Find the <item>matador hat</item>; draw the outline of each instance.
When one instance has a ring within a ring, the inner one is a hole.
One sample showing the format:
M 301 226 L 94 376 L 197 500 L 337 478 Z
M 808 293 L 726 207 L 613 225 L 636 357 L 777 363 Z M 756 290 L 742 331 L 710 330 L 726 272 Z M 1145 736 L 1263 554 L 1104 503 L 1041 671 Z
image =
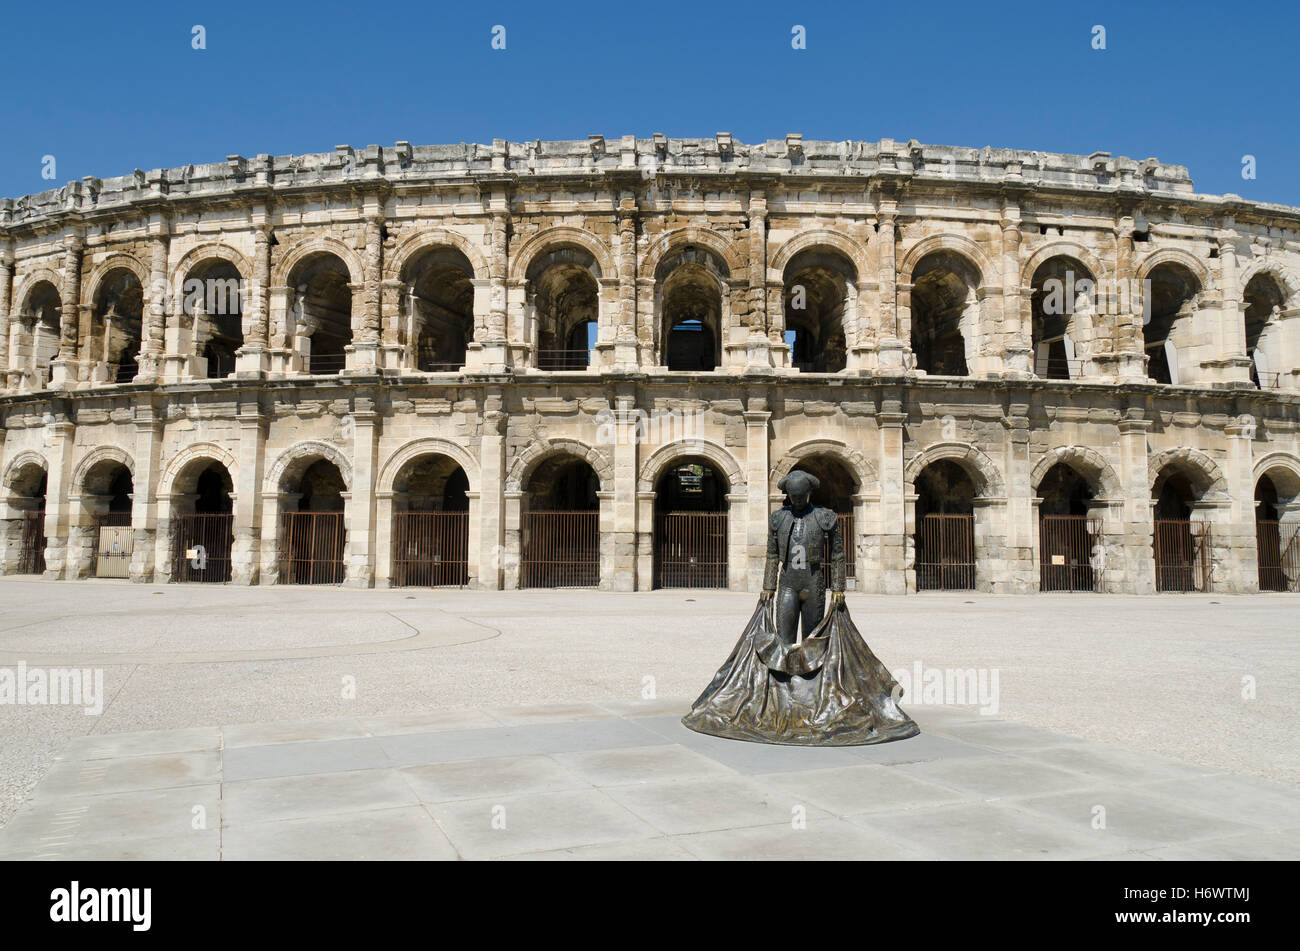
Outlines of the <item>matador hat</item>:
M 793 470 L 778 482 L 778 488 L 788 494 L 796 492 L 807 492 L 819 488 L 820 480 L 815 476 L 801 470 Z

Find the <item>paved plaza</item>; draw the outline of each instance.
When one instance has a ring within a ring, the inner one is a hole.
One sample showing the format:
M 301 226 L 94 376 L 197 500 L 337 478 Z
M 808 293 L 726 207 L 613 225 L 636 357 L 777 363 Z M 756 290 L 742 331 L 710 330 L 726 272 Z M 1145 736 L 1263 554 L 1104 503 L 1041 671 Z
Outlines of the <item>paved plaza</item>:
M 928 702 L 914 689 L 902 703 L 923 730 L 917 738 L 874 747 L 806 749 L 749 744 L 693 734 L 677 722 L 731 648 L 752 608 L 752 595 L 723 592 L 497 592 L 150 586 L 111 582 L 59 583 L 0 580 L 0 667 L 103 669 L 105 699 L 97 717 L 72 706 L 0 705 L 0 858 L 874 858 L 1294 858 L 1300 855 L 1296 599 L 1285 596 L 1021 597 L 952 594 L 898 598 L 849 595 L 849 607 L 872 648 L 892 670 L 997 671 L 997 696 L 959 705 Z

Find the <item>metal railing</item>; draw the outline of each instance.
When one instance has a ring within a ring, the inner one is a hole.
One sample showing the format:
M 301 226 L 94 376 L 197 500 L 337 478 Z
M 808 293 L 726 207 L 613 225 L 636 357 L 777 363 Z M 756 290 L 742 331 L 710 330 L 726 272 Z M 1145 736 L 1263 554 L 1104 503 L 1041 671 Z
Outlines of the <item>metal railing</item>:
M 838 518 L 844 546 L 846 587 L 852 587 L 853 580 L 856 576 L 856 537 L 854 527 L 854 515 L 850 513 L 840 513 Z M 822 564 L 822 571 L 828 591 L 832 582 L 831 547 L 829 536 L 825 543 Z
M 93 549 L 96 554 L 95 577 L 128 578 L 133 546 L 134 534 L 131 528 L 131 512 L 119 512 L 106 514 L 96 519 Z
M 440 362 L 422 359 L 418 361 L 417 368 L 419 372 L 453 372 L 458 371 L 464 367 L 464 361 L 456 362 Z
M 1259 389 L 1276 389 L 1280 387 L 1280 383 L 1281 371 L 1267 371 L 1262 373 L 1256 372 L 1251 375 L 1256 378 L 1254 381 Z
M 345 576 L 344 556 L 345 540 L 344 516 L 343 512 L 294 512 L 281 514 L 278 547 L 279 582 L 283 584 L 341 584 Z
M 1100 589 L 1101 569 L 1094 565 L 1094 553 L 1101 542 L 1101 520 L 1095 517 L 1062 515 L 1041 515 L 1040 520 L 1039 550 L 1040 554 L 1040 591 L 1092 592 Z
M 587 369 L 590 363 L 590 351 L 585 349 L 578 350 L 572 349 L 542 349 L 537 351 L 538 368 L 542 370 L 560 371 L 565 370 L 580 370 Z
M 346 368 L 346 354 L 310 354 L 308 362 L 308 374 L 313 375 L 330 375 L 339 373 Z
M 728 516 L 725 512 L 672 512 L 656 514 L 654 542 L 656 586 L 660 588 L 726 588 L 728 583 L 728 548 L 727 544 Z
M 23 512 L 22 536 L 19 554 L 19 561 L 16 573 L 29 575 L 42 574 L 45 570 L 45 552 L 47 541 L 45 530 L 45 509 Z
M 916 534 L 915 571 L 918 590 L 970 590 L 975 588 L 976 569 L 973 514 L 929 514 L 922 517 Z
M 1157 592 L 1207 592 L 1211 590 L 1210 549 L 1211 532 L 1209 523 L 1184 519 L 1154 520 L 1153 535 Z
M 596 587 L 600 581 L 599 546 L 599 511 L 553 511 L 524 513 L 522 524 L 522 547 L 520 567 L 520 587 L 527 588 Z
M 1259 580 L 1259 591 L 1293 592 L 1300 591 L 1300 525 L 1267 520 L 1258 520 L 1256 524 Z
M 393 551 L 392 584 L 399 587 L 410 586 L 432 587 L 445 586 L 465 586 L 468 582 L 468 511 L 432 511 L 422 512 L 400 511 L 393 515 Z
M 231 579 L 231 554 L 233 543 L 233 514 L 197 514 L 172 516 L 172 581 L 183 583 L 228 583 Z

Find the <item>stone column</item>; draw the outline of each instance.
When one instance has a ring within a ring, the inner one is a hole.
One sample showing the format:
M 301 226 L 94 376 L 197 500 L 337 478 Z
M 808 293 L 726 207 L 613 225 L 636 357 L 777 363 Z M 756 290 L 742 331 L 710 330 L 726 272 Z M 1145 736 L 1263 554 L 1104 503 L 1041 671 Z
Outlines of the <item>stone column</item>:
M 748 229 L 748 251 L 750 314 L 750 325 L 747 345 L 746 372 L 760 372 L 771 371 L 772 365 L 769 344 L 768 328 L 767 203 L 763 190 L 753 190 L 750 195 Z
M 11 242 L 6 239 L 0 246 L 0 388 L 6 387 L 8 381 L 10 329 L 11 312 L 13 308 L 12 297 L 14 262 L 14 254 Z
M 791 351 L 785 340 L 785 285 L 779 280 L 768 280 L 765 285 L 766 297 L 766 316 L 768 323 L 768 349 L 769 361 L 774 368 L 790 368 Z
M 150 285 L 147 291 L 147 302 L 143 320 L 141 350 L 137 381 L 155 381 L 161 376 L 167 306 L 171 293 L 168 278 L 168 262 L 170 239 L 168 221 L 159 216 L 151 222 L 152 237 L 150 249 Z
M 58 353 L 51 366 L 51 385 L 68 386 L 75 384 L 79 380 L 78 365 L 78 351 L 80 323 L 81 270 L 85 239 L 79 234 L 75 233 L 65 237 L 64 243 L 62 286 L 60 290 L 61 308 L 60 335 Z
M 765 396 L 751 396 L 747 401 L 744 417 L 746 428 L 746 464 L 745 473 L 748 499 L 745 508 L 745 584 L 742 590 L 759 591 L 762 587 L 768 529 L 771 509 L 769 497 L 770 421 L 772 415 Z M 735 518 L 741 513 L 733 509 Z
M 347 540 L 346 587 L 371 588 L 374 582 L 375 506 L 375 478 L 377 474 L 378 439 L 378 416 L 373 399 L 356 396 L 353 405 L 354 434 L 352 483 L 349 487 L 350 495 L 347 505 Z
M 244 332 L 244 341 L 236 355 L 236 377 L 244 379 L 258 379 L 269 370 L 269 348 L 271 244 L 271 226 L 263 220 L 256 228 L 251 280 L 245 305 L 247 309 Z
M 488 310 L 482 351 L 480 357 L 483 369 L 490 372 L 505 371 L 507 360 L 506 321 L 507 313 L 506 279 L 508 271 L 508 216 L 504 191 L 494 194 L 491 202 L 493 210 L 490 228 L 491 252 L 489 262 Z
M 150 395 L 140 395 L 135 407 L 135 431 L 133 496 L 132 513 L 133 547 L 128 575 L 133 583 L 150 583 L 154 581 L 158 535 L 157 489 L 161 476 L 161 460 L 162 438 L 164 420 Z
M 1021 224 L 1019 205 L 1008 202 L 1004 204 L 1001 223 L 1002 308 L 1004 367 L 1002 376 L 1012 379 L 1029 379 L 1032 375 L 1032 327 L 1026 327 L 1023 318 L 1023 305 L 1020 268 Z
M 1217 560 L 1214 591 L 1257 592 L 1259 588 L 1253 447 L 1257 426 L 1255 417 L 1243 413 L 1224 428 L 1227 452 L 1223 470 L 1230 502 L 1219 513 L 1219 518 L 1213 529 L 1212 543 Z
M 231 580 L 233 584 L 250 585 L 259 582 L 259 560 L 258 555 L 264 516 L 262 493 L 262 484 L 265 456 L 266 421 L 257 394 L 253 393 L 238 406 L 239 442 L 239 464 L 233 511 L 233 528 L 234 538 L 231 555 Z
M 908 343 L 902 339 L 903 330 L 900 326 L 897 297 L 896 250 L 896 203 L 891 200 L 881 202 L 877 251 L 877 259 L 880 311 L 878 320 L 880 325 L 878 359 L 880 371 L 887 374 L 901 374 L 905 368 L 905 357 L 910 348 Z
M 365 245 L 363 261 L 363 276 L 359 297 L 354 295 L 354 334 L 352 346 L 351 371 L 361 373 L 374 373 L 378 363 L 382 319 L 381 310 L 382 250 L 383 218 L 377 211 L 370 212 L 368 200 L 368 215 L 365 227 Z
M 1124 547 L 1124 576 L 1127 580 L 1122 589 L 1128 593 L 1147 594 L 1155 592 L 1155 575 L 1153 537 L 1153 511 L 1148 460 L 1149 455 L 1148 434 L 1153 422 L 1145 418 L 1145 410 L 1139 406 L 1128 406 L 1118 424 L 1120 459 L 1119 475 L 1127 497 L 1125 510 L 1126 536 Z M 1107 570 L 1109 575 L 1113 567 L 1108 561 Z
M 1099 365 L 1111 364 L 1110 370 L 1104 374 L 1108 379 L 1123 382 L 1147 382 L 1144 329 L 1147 297 L 1145 289 L 1139 288 L 1134 262 L 1133 232 L 1134 220 L 1131 214 L 1121 214 L 1115 229 L 1116 253 L 1116 294 L 1113 301 L 1094 317 L 1097 321 L 1108 320 L 1113 321 L 1112 354 L 1103 353 L 1104 335 L 1094 327 L 1094 339 L 1098 344 L 1098 352 L 1094 358 Z
M 1035 487 L 1031 486 L 1029 404 L 1011 404 L 1004 420 L 1006 473 L 1005 540 L 1006 552 L 1004 565 L 998 577 L 1004 578 L 1011 593 L 1029 593 L 1038 589 L 1035 567 L 1035 537 L 1038 513 Z
M 45 530 L 47 541 L 45 579 L 56 580 L 64 578 L 65 573 L 71 505 L 71 479 L 76 425 L 64 417 L 46 425 L 45 452 L 48 463 L 47 477 Z
M 1219 356 L 1221 380 L 1244 388 L 1250 387 L 1250 373 L 1252 362 L 1247 353 L 1244 319 L 1238 275 L 1236 242 L 1238 235 L 1233 226 L 1235 222 L 1230 217 L 1218 237 L 1220 275 L 1219 286 L 1221 293 L 1221 323 L 1220 332 L 1221 348 Z
M 490 391 L 484 395 L 480 452 L 480 511 L 479 548 L 477 552 L 479 583 L 483 589 L 496 590 L 518 587 L 518 557 L 519 509 L 522 493 L 511 487 L 511 492 L 505 492 L 505 432 L 507 419 L 502 398 L 499 392 Z M 514 532 L 515 550 L 506 552 L 506 530 Z M 507 557 L 513 557 L 513 572 L 506 563 Z M 510 512 L 510 524 L 507 524 L 506 512 Z
M 631 414 L 635 407 L 635 388 L 628 387 L 617 392 L 614 399 L 611 444 L 614 470 L 612 534 L 613 554 L 612 588 L 617 591 L 632 591 L 637 589 L 636 566 L 636 551 L 637 511 L 636 496 L 639 460 L 639 442 L 634 418 Z
M 907 417 L 899 397 L 883 399 L 877 420 L 880 443 L 880 453 L 877 467 L 880 475 L 879 522 L 880 539 L 879 561 L 867 578 L 867 590 L 873 593 L 904 594 L 914 589 L 912 525 L 908 515 L 911 507 L 904 469 L 904 427 Z
M 635 369 L 638 364 L 636 271 L 637 266 L 636 229 L 636 201 L 632 196 L 621 197 L 619 206 L 617 258 L 618 272 L 618 309 L 614 348 L 614 366 L 620 369 Z

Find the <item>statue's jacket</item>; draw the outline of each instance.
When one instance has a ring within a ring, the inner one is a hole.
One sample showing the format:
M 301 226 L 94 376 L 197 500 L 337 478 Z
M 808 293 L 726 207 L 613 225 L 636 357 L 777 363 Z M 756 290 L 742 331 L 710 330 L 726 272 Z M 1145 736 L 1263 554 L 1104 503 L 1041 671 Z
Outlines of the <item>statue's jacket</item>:
M 825 541 L 829 537 L 831 564 L 831 591 L 843 591 L 845 587 L 845 558 L 843 536 L 837 513 L 827 508 L 814 506 L 802 516 L 797 517 L 788 504 L 771 516 L 766 557 L 763 588 L 769 590 L 776 589 L 779 567 L 787 563 L 789 543 L 796 522 L 801 518 L 804 522 L 805 542 L 810 570 L 820 570 L 826 546 Z

